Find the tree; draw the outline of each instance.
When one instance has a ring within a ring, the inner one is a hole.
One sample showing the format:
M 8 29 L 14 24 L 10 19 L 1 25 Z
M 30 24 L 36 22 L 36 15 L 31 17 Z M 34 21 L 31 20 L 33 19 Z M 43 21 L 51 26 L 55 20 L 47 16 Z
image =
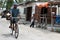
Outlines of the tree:
M 20 4 L 21 2 L 22 4 L 23 0 L 18 0 Z
M 39 0 L 45 2 L 50 1 L 48 0 Z
M 1 0 L 0 3 L 0 7 L 2 7 L 3 2 Z
M 6 10 L 10 10 L 11 7 L 14 2 L 13 0 L 9 0 L 7 1 Z

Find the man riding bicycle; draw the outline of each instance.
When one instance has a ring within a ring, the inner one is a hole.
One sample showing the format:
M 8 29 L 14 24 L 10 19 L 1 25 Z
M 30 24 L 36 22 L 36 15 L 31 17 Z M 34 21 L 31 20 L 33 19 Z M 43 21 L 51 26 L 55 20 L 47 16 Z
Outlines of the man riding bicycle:
M 20 16 L 19 11 L 19 9 L 17 9 L 17 4 L 14 4 L 13 10 L 12 8 L 10 12 L 11 12 L 11 15 L 10 24 L 9 28 L 12 28 L 12 24 L 18 25 L 15 23 L 17 23 L 19 19 L 16 18 L 19 16 Z

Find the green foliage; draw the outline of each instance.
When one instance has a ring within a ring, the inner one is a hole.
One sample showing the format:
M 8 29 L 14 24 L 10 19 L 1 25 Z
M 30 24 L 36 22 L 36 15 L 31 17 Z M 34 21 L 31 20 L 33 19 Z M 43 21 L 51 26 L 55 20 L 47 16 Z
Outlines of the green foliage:
M 43 2 L 47 2 L 49 0 L 42 0 Z
M 22 4 L 23 0 L 18 0 L 20 4 L 21 2 Z
M 6 9 L 9 10 L 10 10 L 11 7 L 13 3 L 13 0 L 8 0 L 7 2 Z
M 36 0 L 31 0 L 34 1 Z
M 2 7 L 2 3 L 4 2 L 0 1 L 0 7 Z

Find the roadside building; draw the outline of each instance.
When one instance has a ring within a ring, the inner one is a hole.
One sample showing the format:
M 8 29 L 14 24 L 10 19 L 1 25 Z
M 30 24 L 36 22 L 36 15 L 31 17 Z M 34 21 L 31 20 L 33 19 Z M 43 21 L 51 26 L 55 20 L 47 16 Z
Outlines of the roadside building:
M 44 11 L 43 15 L 46 11 L 46 13 L 47 23 L 50 24 L 51 24 L 51 15 L 53 11 L 55 14 L 56 15 L 60 14 L 59 13 L 60 7 L 59 9 L 60 2 L 55 2 L 57 1 L 51 2 L 53 1 L 45 2 L 40 2 L 36 1 L 38 2 L 34 1 L 34 2 L 29 1 L 21 4 L 19 5 L 22 7 L 24 7 L 24 14 L 26 14 L 26 21 L 31 21 L 31 19 L 34 13 L 34 15 L 35 19 L 39 21 L 42 13 L 43 11 L 41 10 L 45 10 Z M 45 8 L 44 9 L 44 7 L 45 7 Z

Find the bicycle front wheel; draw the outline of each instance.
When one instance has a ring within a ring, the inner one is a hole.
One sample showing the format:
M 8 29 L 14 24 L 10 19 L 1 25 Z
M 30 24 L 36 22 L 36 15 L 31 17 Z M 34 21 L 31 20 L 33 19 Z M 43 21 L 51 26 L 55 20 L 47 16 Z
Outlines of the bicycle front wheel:
M 19 34 L 19 30 L 18 25 L 15 31 L 15 38 L 18 38 Z

